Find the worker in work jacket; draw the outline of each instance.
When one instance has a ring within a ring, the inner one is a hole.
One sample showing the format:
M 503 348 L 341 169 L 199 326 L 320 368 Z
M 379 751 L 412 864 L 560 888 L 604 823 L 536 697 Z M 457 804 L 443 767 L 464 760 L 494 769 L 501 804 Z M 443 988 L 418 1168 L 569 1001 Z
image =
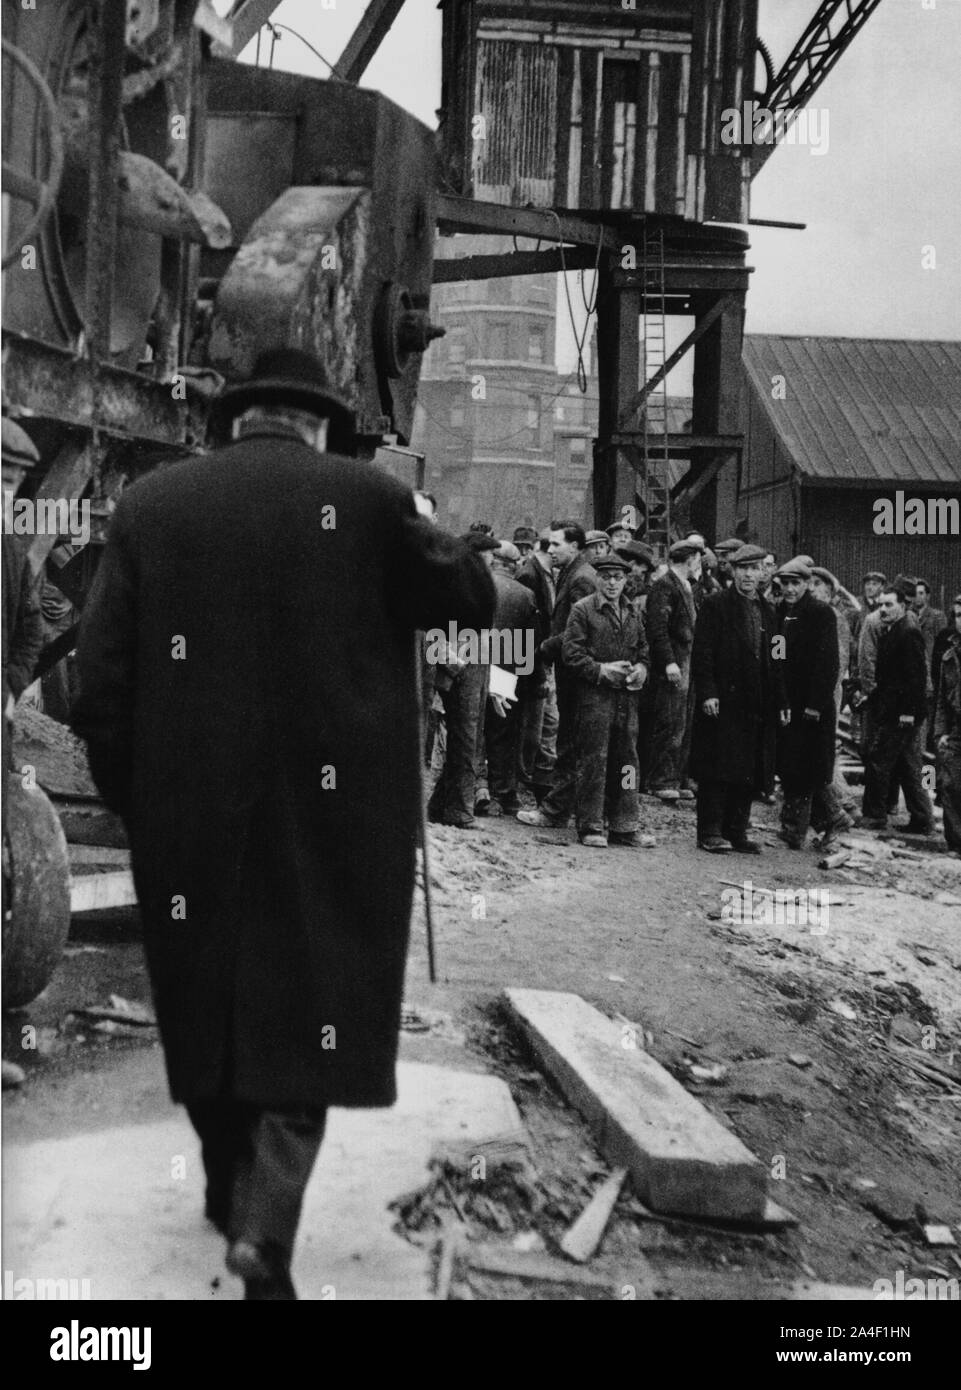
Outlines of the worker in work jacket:
M 950 634 L 940 665 L 934 724 L 934 738 L 937 755 L 939 782 L 944 813 L 944 833 L 948 846 L 961 857 L 961 594 L 952 602 Z
M 637 696 L 647 677 L 649 654 L 643 622 L 632 603 L 623 595 L 630 567 L 615 555 L 597 561 L 598 592 L 574 604 L 563 639 L 562 658 L 568 677 L 577 683 L 578 713 L 575 735 L 576 784 L 574 817 L 581 842 L 595 848 L 607 845 L 606 819 L 612 843 L 635 844 L 638 825 Z

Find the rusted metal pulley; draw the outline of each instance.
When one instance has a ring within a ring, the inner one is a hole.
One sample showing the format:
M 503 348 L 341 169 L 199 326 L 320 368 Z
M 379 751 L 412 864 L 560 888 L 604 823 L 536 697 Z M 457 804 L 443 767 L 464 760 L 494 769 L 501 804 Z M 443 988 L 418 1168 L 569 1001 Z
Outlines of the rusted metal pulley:
M 3 870 L 2 988 L 5 1007 L 18 1007 L 30 1002 L 46 987 L 62 955 L 70 924 L 70 866 L 66 840 L 52 803 L 38 786 L 24 787 L 22 776 L 8 772 L 4 821 Z

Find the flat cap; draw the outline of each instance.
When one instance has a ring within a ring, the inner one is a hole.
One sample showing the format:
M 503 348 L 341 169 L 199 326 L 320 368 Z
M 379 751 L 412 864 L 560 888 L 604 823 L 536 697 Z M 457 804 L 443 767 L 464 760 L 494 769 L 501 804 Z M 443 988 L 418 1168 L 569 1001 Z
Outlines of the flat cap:
M 830 586 L 835 593 L 841 588 L 840 582 L 834 574 L 826 568 L 815 566 L 812 571 L 812 576 L 819 579 Z
M 738 549 L 727 555 L 728 562 L 733 566 L 738 566 L 758 563 L 762 562 L 769 551 L 752 544 L 742 544 Z
M 717 543 L 714 548 L 715 552 L 718 556 L 725 557 L 730 552 L 743 548 L 744 543 L 740 538 L 732 537 Z
M 813 569 L 803 562 L 801 557 L 795 557 L 779 567 L 775 572 L 778 579 L 789 578 L 808 580 L 812 577 Z
M 792 560 L 800 563 L 812 571 L 815 568 L 816 562 L 814 558 L 805 554 L 800 554 L 792 557 Z
M 694 554 L 703 554 L 705 549 L 699 542 L 686 539 L 674 542 L 670 547 L 668 552 L 670 560 L 679 562 L 687 559 Z
M 886 583 L 886 575 L 878 571 L 872 571 L 865 574 L 862 579 L 862 583 L 869 581 L 876 581 Z
M 591 530 L 586 533 L 586 544 L 589 545 L 599 543 L 609 543 L 609 537 L 607 532 L 598 530 Z
M 517 546 L 506 540 L 501 541 L 495 553 L 498 558 L 516 563 L 520 561 L 521 557 L 521 553 Z
M 26 432 L 11 418 L 4 416 L 2 420 L 2 455 L 3 461 L 24 469 L 31 469 L 39 464 L 39 455 L 36 447 Z
M 616 531 L 623 530 L 633 535 L 633 529 L 628 523 L 623 520 L 614 520 L 606 529 L 606 533 L 609 537 Z
M 480 531 L 471 531 L 461 537 L 471 550 L 477 552 L 494 551 L 499 548 L 501 542 L 486 532 Z
M 534 545 L 537 540 L 537 532 L 531 527 L 522 526 L 515 528 L 512 539 L 514 544 L 527 544 Z
M 615 548 L 615 554 L 628 562 L 640 563 L 654 569 L 656 562 L 653 550 L 643 542 L 631 541 L 619 544 Z
M 593 563 L 593 568 L 598 572 L 613 570 L 626 574 L 630 572 L 630 567 L 628 563 L 616 555 L 609 555 L 601 558 Z

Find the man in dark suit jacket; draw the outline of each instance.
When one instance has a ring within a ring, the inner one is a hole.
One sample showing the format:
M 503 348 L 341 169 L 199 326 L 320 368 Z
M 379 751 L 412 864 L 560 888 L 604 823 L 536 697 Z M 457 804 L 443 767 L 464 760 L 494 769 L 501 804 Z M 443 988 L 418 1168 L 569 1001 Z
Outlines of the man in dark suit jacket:
M 485 735 L 491 814 L 515 814 L 519 808 L 518 780 L 524 709 L 532 697 L 538 677 L 535 667 L 537 615 L 532 591 L 513 577 L 520 553 L 512 543 L 504 542 L 494 554 L 492 575 L 497 593 L 492 637 L 493 645 L 491 662 L 517 677 L 516 700 L 506 704 L 490 695 L 487 701 Z
M 224 393 L 218 412 L 237 442 L 153 473 L 122 494 L 83 620 L 78 649 L 81 689 L 73 725 L 88 744 L 91 769 L 106 803 L 125 819 L 172 1099 L 185 1104 L 200 1138 L 207 1178 L 207 1213 L 229 1239 L 228 1268 L 245 1280 L 248 1299 L 295 1298 L 289 1267 L 304 1190 L 320 1143 L 327 1106 L 388 1107 L 396 1098 L 395 1068 L 421 794 L 415 630 L 490 623 L 494 590 L 486 570 L 454 539 L 417 514 L 411 491 L 370 465 L 326 452 L 327 429 L 348 436 L 353 417 L 325 383 L 322 364 L 303 352 L 279 349 L 260 358 L 251 380 Z
M 523 561 L 516 573 L 517 581 L 531 590 L 535 601 L 537 650 L 532 696 L 526 703 L 522 716 L 522 733 L 520 763 L 522 780 L 531 787 L 539 803 L 549 791 L 556 759 L 557 706 L 553 668 L 545 662 L 540 653 L 541 646 L 550 634 L 551 619 L 554 603 L 554 584 L 552 564 L 546 548 L 548 543 L 546 534 L 536 542 L 536 548 Z
M 559 718 L 557 741 L 557 756 L 550 792 L 545 796 L 537 810 L 518 812 L 518 819 L 527 825 L 563 827 L 569 823 L 574 807 L 576 784 L 576 755 L 574 737 L 576 723 L 578 690 L 577 683 L 563 663 L 562 650 L 564 635 L 572 607 L 580 599 L 596 592 L 596 573 L 583 552 L 586 539 L 585 531 L 576 521 L 552 521 L 548 548 L 556 571 L 555 595 L 550 634 L 541 646 L 540 653 L 545 662 L 554 664 Z
M 739 852 L 758 854 L 761 848 L 747 837 L 752 797 L 769 793 L 773 788 L 777 723 L 786 724 L 789 718 L 781 662 L 775 659 L 773 647 L 776 619 L 773 607 L 756 595 L 766 551 L 747 544 L 729 556 L 733 579 L 730 587 L 705 599 L 698 619 L 692 655 L 692 671 L 697 697 L 692 737 L 691 766 L 698 785 L 697 802 L 698 846 L 711 852 L 727 852 L 730 843 Z
M 647 633 L 651 648 L 654 689 L 654 713 L 647 781 L 649 790 L 666 802 L 692 798 L 692 793 L 681 787 L 685 758 L 685 743 L 693 713 L 693 691 L 690 678 L 690 664 L 696 618 L 693 586 L 699 577 L 703 552 L 696 539 L 674 542 L 669 551 L 669 569 L 651 587 L 646 613 Z
M 779 632 L 784 639 L 785 650 L 782 656 L 791 720 L 778 734 L 777 768 L 784 794 L 780 838 L 796 850 L 802 848 L 810 825 L 815 798 L 823 798 L 834 777 L 836 717 L 835 695 L 840 665 L 836 618 L 830 606 L 815 599 L 809 591 L 813 572 L 797 558 L 781 566 L 776 572 L 783 596 L 778 615 Z M 827 825 L 826 832 L 829 838 L 834 827 Z
M 903 790 L 910 819 L 904 830 L 924 835 L 934 832 L 933 806 L 922 784 L 921 730 L 927 715 L 927 665 L 924 638 L 919 626 L 908 617 L 906 591 L 899 587 L 882 589 L 878 605 L 881 627 L 874 674 L 875 686 L 869 697 L 866 744 L 864 749 L 865 775 L 862 824 L 872 829 L 885 829 L 892 778 L 897 778 Z

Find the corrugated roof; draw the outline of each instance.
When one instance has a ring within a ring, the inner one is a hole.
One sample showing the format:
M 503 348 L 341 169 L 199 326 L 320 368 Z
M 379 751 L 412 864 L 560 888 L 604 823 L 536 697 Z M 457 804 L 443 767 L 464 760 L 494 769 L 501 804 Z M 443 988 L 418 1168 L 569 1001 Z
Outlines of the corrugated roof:
M 961 484 L 961 342 L 746 335 L 744 342 L 744 366 L 776 429 L 798 468 L 813 480 L 876 483 Z M 785 377 L 786 399 L 772 400 L 772 376 Z

